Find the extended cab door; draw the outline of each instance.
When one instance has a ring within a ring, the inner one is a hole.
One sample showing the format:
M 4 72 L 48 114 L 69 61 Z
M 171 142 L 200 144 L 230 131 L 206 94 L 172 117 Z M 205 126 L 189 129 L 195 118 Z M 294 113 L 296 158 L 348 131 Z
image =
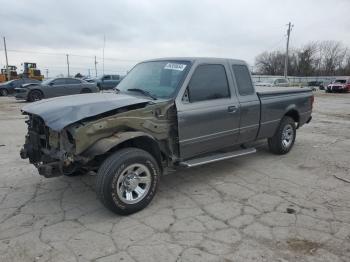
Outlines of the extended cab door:
M 213 151 L 224 148 L 237 143 L 239 131 L 239 104 L 236 96 L 232 89 L 233 82 L 230 73 L 229 65 L 225 63 L 209 64 L 203 64 L 193 65 L 188 77 L 179 93 L 176 104 L 178 113 L 178 127 L 180 151 L 180 155 L 182 159 L 187 159 L 202 153 Z
M 231 67 L 232 71 L 235 81 L 237 89 L 237 94 L 240 105 L 240 124 L 239 143 L 241 144 L 246 142 L 250 142 L 255 140 L 258 134 L 260 123 L 260 101 L 255 91 L 248 68 L 245 64 L 232 64 Z

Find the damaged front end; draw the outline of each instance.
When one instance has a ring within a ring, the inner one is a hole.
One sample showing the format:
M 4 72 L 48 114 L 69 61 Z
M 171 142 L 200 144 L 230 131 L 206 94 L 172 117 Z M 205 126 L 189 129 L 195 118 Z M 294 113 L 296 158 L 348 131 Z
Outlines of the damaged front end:
M 53 177 L 65 174 L 72 174 L 78 167 L 77 163 L 82 162 L 82 159 L 76 159 L 73 154 L 75 146 L 74 141 L 69 133 L 64 129 L 60 132 L 54 131 L 47 126 L 41 117 L 31 114 L 26 114 L 27 116 L 26 124 L 28 125 L 28 132 L 25 138 L 25 143 L 20 152 L 21 159 L 28 159 L 31 164 L 35 165 L 39 172 L 39 174 L 45 177 Z

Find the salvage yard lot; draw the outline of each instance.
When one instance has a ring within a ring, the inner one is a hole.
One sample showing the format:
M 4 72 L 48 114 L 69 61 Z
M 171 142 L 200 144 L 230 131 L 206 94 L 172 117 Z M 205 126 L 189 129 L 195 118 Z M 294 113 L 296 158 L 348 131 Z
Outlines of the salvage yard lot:
M 25 160 L 20 160 L 19 151 L 24 141 L 25 129 L 24 119 L 19 110 L 26 103 L 18 102 L 10 97 L 0 97 L 0 261 L 208 261 L 350 261 L 350 183 L 345 182 L 350 179 L 350 94 L 334 94 L 316 93 L 315 105 L 312 122 L 299 130 L 294 148 L 289 154 L 282 156 L 273 155 L 268 152 L 266 144 L 259 141 L 257 154 L 181 171 L 162 178 L 157 195 L 151 204 L 139 213 L 124 218 L 106 210 L 96 198 L 94 190 L 95 177 L 90 175 L 46 179 L 38 175 L 36 169 Z

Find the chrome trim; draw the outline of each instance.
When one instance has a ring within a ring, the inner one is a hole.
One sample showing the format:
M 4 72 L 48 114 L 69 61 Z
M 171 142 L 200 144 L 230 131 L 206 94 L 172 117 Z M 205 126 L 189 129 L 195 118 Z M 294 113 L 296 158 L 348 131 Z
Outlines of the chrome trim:
M 235 151 L 237 152 L 232 152 L 205 157 L 189 160 L 184 162 L 180 162 L 179 165 L 185 167 L 189 168 L 198 166 L 215 162 L 228 159 L 237 157 L 254 153 L 256 152 L 256 148 L 248 148 L 250 149 L 246 149 Z

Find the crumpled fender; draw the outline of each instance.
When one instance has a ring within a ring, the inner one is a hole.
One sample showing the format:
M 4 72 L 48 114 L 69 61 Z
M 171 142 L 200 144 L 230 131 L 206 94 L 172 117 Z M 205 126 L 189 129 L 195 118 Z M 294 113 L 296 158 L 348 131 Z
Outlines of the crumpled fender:
M 138 131 L 127 131 L 129 132 L 124 132 L 116 133 L 109 137 L 100 139 L 87 149 L 82 155 L 89 158 L 106 153 L 114 147 L 128 140 L 129 140 L 140 137 L 146 137 L 152 139 L 155 143 L 156 141 L 153 137 L 148 134 L 144 132 Z

